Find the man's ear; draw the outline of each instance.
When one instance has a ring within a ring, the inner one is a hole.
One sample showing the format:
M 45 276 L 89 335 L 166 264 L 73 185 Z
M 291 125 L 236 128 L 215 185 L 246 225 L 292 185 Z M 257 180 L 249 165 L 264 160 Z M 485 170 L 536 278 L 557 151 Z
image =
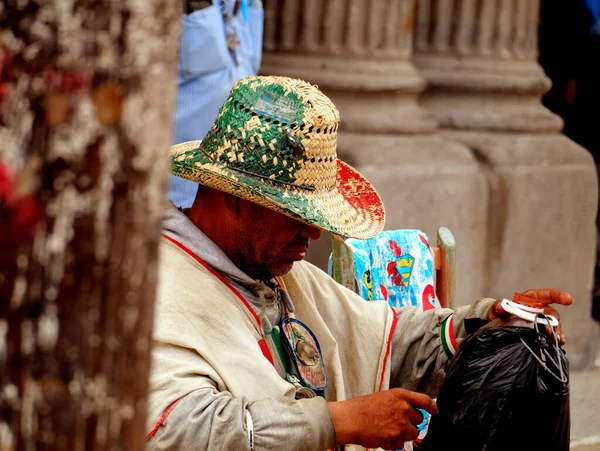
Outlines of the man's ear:
M 224 194 L 224 198 L 223 200 L 225 205 L 226 211 L 238 218 L 240 214 L 240 199 L 235 196 L 225 193 Z

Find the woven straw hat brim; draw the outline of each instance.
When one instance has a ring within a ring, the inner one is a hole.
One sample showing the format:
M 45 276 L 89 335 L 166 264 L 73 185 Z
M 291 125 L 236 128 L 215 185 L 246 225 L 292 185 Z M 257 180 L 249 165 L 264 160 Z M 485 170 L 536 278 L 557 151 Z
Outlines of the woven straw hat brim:
M 213 162 L 208 158 L 191 163 L 184 158 L 184 152 L 200 147 L 203 141 L 191 141 L 172 146 L 170 150 L 172 160 L 171 173 L 182 178 L 225 192 L 266 207 L 300 221 L 341 236 L 362 239 L 374 237 L 383 230 L 385 223 L 385 211 L 381 199 L 370 183 L 355 169 L 338 159 L 337 168 L 336 186 L 329 190 L 311 191 L 289 187 L 267 181 Z

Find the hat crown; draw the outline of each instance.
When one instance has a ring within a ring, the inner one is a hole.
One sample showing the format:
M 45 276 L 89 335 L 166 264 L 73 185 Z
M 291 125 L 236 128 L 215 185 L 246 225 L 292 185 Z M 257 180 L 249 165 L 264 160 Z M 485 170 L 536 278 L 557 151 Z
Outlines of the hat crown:
M 235 84 L 228 99 L 220 110 L 215 122 L 203 142 L 202 151 L 216 162 L 233 170 L 256 176 L 258 182 L 280 184 L 292 189 L 318 191 L 331 189 L 336 185 L 337 157 L 336 150 L 339 113 L 331 101 L 315 87 L 303 81 L 284 77 L 257 77 L 243 78 Z
M 282 77 L 249 77 L 236 83 L 229 97 L 221 109 L 213 126 L 202 141 L 188 141 L 171 147 L 172 173 L 176 175 L 261 205 L 305 223 L 339 235 L 366 238 L 376 236 L 384 227 L 385 211 L 380 198 L 370 183 L 357 171 L 337 158 L 336 151 L 339 114 L 332 102 L 315 87 L 303 81 Z

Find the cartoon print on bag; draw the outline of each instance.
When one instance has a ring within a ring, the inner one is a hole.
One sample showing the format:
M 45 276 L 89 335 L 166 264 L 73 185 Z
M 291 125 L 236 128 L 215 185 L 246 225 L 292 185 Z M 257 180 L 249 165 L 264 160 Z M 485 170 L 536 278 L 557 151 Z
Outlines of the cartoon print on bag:
M 435 308 L 436 296 L 435 291 L 433 285 L 428 284 L 423 291 L 422 296 L 422 307 L 423 311 Z
M 370 300 L 369 301 L 373 299 L 373 292 L 372 287 L 371 274 L 370 270 L 366 270 L 364 274 L 363 275 L 363 281 L 365 285 L 367 288 L 367 300 Z M 387 296 L 386 299 L 387 301 Z
M 391 277 L 391 281 L 394 286 L 399 286 L 403 291 L 408 289 L 414 265 L 415 259 L 413 256 L 407 253 L 402 254 L 402 250 L 394 240 L 390 240 L 390 247 L 394 253 L 395 259 L 394 261 L 388 263 L 387 268 L 387 274 Z

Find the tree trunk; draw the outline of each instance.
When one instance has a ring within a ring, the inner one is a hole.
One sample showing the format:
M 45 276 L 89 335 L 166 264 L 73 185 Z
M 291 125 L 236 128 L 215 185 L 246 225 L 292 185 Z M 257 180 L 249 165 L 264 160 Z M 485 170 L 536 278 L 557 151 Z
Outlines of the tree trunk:
M 158 244 L 168 163 L 178 38 L 179 2 L 160 0 L 4 0 L 0 9 L 0 450 L 134 450 L 143 448 Z

